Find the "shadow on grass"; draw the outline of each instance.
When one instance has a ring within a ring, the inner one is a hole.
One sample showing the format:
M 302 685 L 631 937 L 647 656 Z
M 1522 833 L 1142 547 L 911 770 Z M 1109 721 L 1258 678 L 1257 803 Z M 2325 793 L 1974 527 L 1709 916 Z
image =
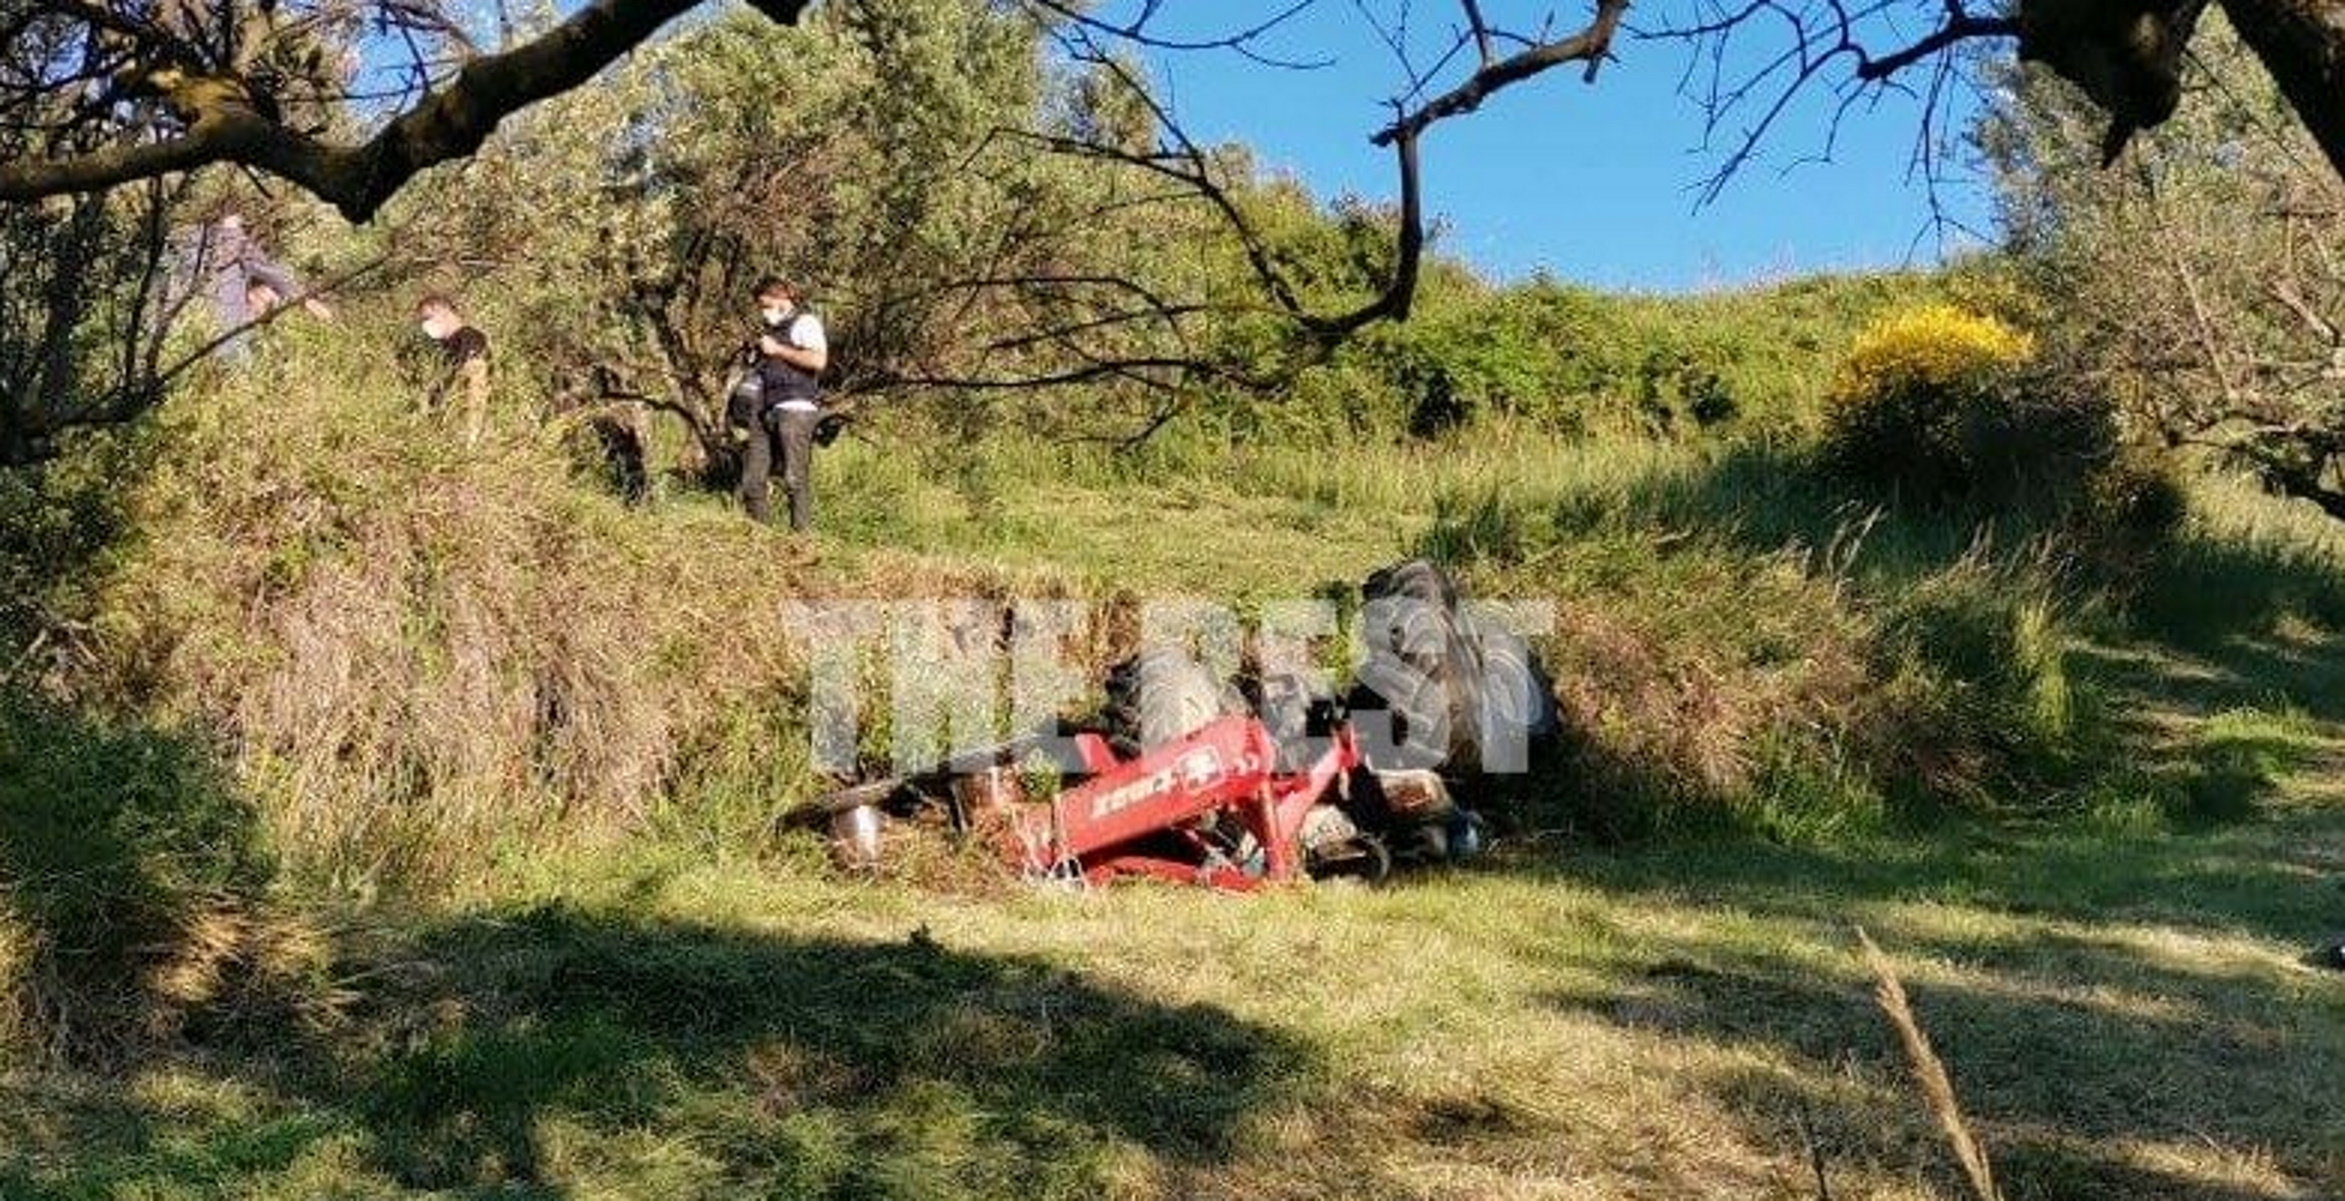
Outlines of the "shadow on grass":
M 165 1114 L 98 1102 L 50 1139 L 77 1147 L 82 1164 L 62 1172 L 0 1166 L 0 1195 L 78 1196 L 120 1186 L 263 1180 L 344 1143 L 338 1187 L 549 1197 L 654 1187 L 675 1196 L 1095 1196 L 1121 1179 L 1210 1167 L 1235 1155 L 1247 1115 L 1278 1100 L 1315 1070 L 1299 1044 L 1212 1007 L 1163 1005 L 1034 960 L 951 951 L 918 934 L 901 943 L 837 942 L 546 908 L 447 925 L 386 953 L 382 976 L 347 1025 L 314 1042 L 235 1062 L 236 1079 L 290 1101 L 293 1116 L 260 1128 L 213 1123 L 192 1139 Z
M 1897 938 L 1898 954 L 1951 960 L 1991 977 L 1983 984 L 1905 981 L 1911 1001 L 1953 1077 L 1962 1104 L 1989 1148 L 2009 1198 L 2238 1198 L 2304 1195 L 2215 1178 L 2221 1172 L 2157 1163 L 2162 1151 L 2266 1162 L 2289 1180 L 2334 1185 L 2343 1162 L 2333 1138 L 2345 1106 L 2331 1085 L 2345 1065 L 2345 1044 L 2322 1028 L 2320 1000 L 2290 997 L 2275 981 L 2243 974 L 2200 974 L 2157 969 L 2118 946 L 1979 947 L 1966 939 Z M 1702 1069 L 1699 1082 L 1745 1125 L 1753 1141 L 1794 1157 L 1811 1136 L 1829 1165 L 1861 1165 L 1903 1176 L 1926 1164 L 1946 1196 L 1965 1196 L 1944 1146 L 1926 1135 L 1931 1119 L 1892 1030 L 1869 996 L 1869 982 L 1792 971 L 1782 962 L 1699 946 L 1649 969 L 1645 986 L 1630 993 L 1556 993 L 1549 1003 L 1623 1025 L 1763 1052 L 1769 1067 Z
M 1557 510 L 1557 529 L 1567 535 L 1610 521 L 1649 523 L 1669 530 L 1701 530 L 1754 555 L 1767 555 L 1791 546 L 1838 550 L 1862 578 L 1877 577 L 1890 582 L 1915 578 L 1946 567 L 1973 553 L 1983 538 L 1995 545 L 2017 547 L 2032 536 L 2058 528 L 2061 510 L 2057 505 L 1958 503 L 1930 506 L 1910 504 L 1834 476 L 1801 447 L 1740 442 L 1704 459 L 1690 470 L 1660 473 L 1617 495 L 1584 497 Z
M 1747 916 L 1790 920 L 1835 942 L 1862 921 L 1903 966 L 1908 991 L 2014 1198 L 2256 1197 L 2322 1195 L 2345 1184 L 2345 1021 L 2345 978 L 2313 973 L 2234 941 L 2242 934 L 2283 947 L 2309 946 L 2345 913 L 2345 866 L 2328 850 L 2345 838 L 2345 814 L 2307 813 L 2197 838 L 2108 842 L 2088 837 L 1946 836 L 1924 845 L 1832 852 L 1736 847 L 1590 860 L 1571 874 L 1614 894 L 1710 907 L 1739 919 L 1657 945 L 1626 933 L 1613 945 L 1635 948 L 1601 975 L 1628 983 L 1553 990 L 1549 1004 L 1618 1025 L 1740 1049 L 1763 1065 L 1707 1070 L 1701 1084 L 1744 1123 L 1752 1140 L 1801 1160 L 1810 1131 L 1828 1162 L 1900 1174 L 1930 1162 L 1946 1195 L 1964 1195 L 1853 953 L 1837 971 L 1750 941 Z
M 2334 565 L 2271 543 L 2242 538 L 2217 538 L 2193 531 L 2171 541 L 2154 560 L 2132 600 L 2129 611 L 2144 631 L 2174 645 L 2196 651 L 2239 652 L 2238 639 L 2265 639 L 2292 620 L 2312 624 L 2333 633 L 2345 632 L 2345 576 Z
M 1692 901 L 1816 921 L 1843 922 L 1855 906 L 1910 901 L 1972 906 L 2012 915 L 2078 921 L 2138 922 L 2215 935 L 2245 934 L 2283 945 L 2303 944 L 2334 926 L 2345 903 L 2345 865 L 2323 850 L 2345 841 L 2345 812 L 2313 810 L 2273 813 L 2258 821 L 2182 837 L 2109 835 L 2068 823 L 2038 826 L 1976 822 L 1828 847 L 1793 847 L 1732 842 L 1662 847 L 1621 855 L 1584 855 L 1542 870 L 1605 889 L 1638 893 L 1662 890 Z
M 2122 698 L 2145 702 L 2124 713 L 2136 731 L 2153 732 L 2144 723 L 2165 716 L 2204 718 L 2234 710 L 2294 709 L 2317 722 L 2345 722 L 2345 643 L 2325 635 L 2291 639 L 2239 636 L 2202 649 L 2084 646 L 2074 654 L 2110 692 Z
M 255 813 L 200 746 L 153 728 L 113 725 L 37 700 L 0 692 L 0 1198 L 244 1194 L 276 1175 L 334 1161 L 330 1192 L 381 1192 L 383 1185 L 466 1194 L 561 1196 L 594 1180 L 713 1196 L 1091 1196 L 1130 1175 L 1205 1168 L 1234 1156 L 1246 1117 L 1306 1083 L 1319 1069 L 1297 1041 L 1214 1008 L 1163 1004 L 1035 960 L 950 950 L 919 934 L 894 944 L 793 937 L 607 912 L 546 908 L 450 921 L 395 933 L 329 935 L 281 892 Z
M 2345 772 L 2345 650 L 2332 636 L 2308 635 L 2293 639 L 2236 637 L 2219 646 L 2196 652 L 2174 648 L 2089 645 L 2073 648 L 2073 660 L 2100 692 L 2113 746 L 2123 753 L 2105 766 L 2092 803 L 2094 819 L 2122 828 L 2127 813 L 2156 812 L 2158 825 L 2199 830 L 2249 818 L 2264 807 L 2302 799 Z
M 265 896 L 274 871 L 251 804 L 235 791 L 206 751 L 177 735 L 142 726 L 102 721 L 0 686 L 0 1062 L 27 1055 L 51 1063 L 101 1066 L 178 1038 L 188 1023 L 221 1013 L 257 1014 L 288 998 L 271 995 L 301 969 L 274 944 L 286 932 L 272 920 Z
M 463 1015 L 381 1062 L 361 1096 L 390 1168 L 405 1183 L 439 1188 L 542 1179 L 538 1121 L 565 1112 L 590 1128 L 621 1130 L 681 1120 L 756 1169 L 749 1179 L 794 1195 L 852 1195 L 932 1176 L 934 1185 L 983 1183 L 1010 1195 L 1038 1196 L 1095 1186 L 1103 1149 L 1119 1143 L 1182 1164 L 1228 1157 L 1240 1120 L 1308 1067 L 1300 1048 L 1214 1008 L 1164 1006 L 1035 961 L 949 951 L 917 934 L 902 944 L 799 941 L 679 924 L 615 921 L 565 909 L 542 909 L 506 922 L 460 924 L 425 940 L 423 954 L 455 971 L 437 997 L 401 1010 Z M 697 1092 L 722 1098 L 711 1118 L 697 1123 L 676 1108 Z
M 1857 578 L 1890 587 L 1951 566 L 1974 552 L 1982 538 L 2012 550 L 2043 534 L 2076 557 L 2076 585 L 2122 596 L 2124 614 L 2140 636 L 2204 657 L 2241 679 L 2270 689 L 2321 694 L 2335 716 L 2345 716 L 2345 682 L 2339 681 L 2335 653 L 2284 636 L 2291 625 L 2345 635 L 2345 574 L 2317 554 L 2249 535 L 2223 536 L 2193 529 L 2162 535 L 2153 530 L 2102 530 L 2095 536 L 2115 546 L 2083 546 L 2059 506 L 2032 505 L 1921 507 L 1902 505 L 1839 482 L 1795 450 L 1744 444 L 1725 451 L 1696 470 L 1662 475 L 1640 490 L 1560 511 L 1557 526 L 1567 534 L 1610 518 L 1722 533 L 1751 553 L 1766 554 L 1790 545 L 1843 549 Z

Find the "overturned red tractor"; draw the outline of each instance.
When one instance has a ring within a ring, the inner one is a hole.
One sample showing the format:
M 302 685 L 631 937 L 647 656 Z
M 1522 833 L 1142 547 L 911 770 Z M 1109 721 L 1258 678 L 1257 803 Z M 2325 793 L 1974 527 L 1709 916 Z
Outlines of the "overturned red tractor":
M 1366 658 L 1343 696 L 1311 696 L 1293 679 L 1266 680 L 1250 694 L 1214 678 L 1180 651 L 1152 648 L 1110 672 L 1107 707 L 1096 722 L 1018 740 L 976 755 L 973 770 L 944 770 L 867 782 L 823 797 L 809 812 L 826 823 L 841 858 L 863 866 L 877 863 L 890 820 L 939 805 L 962 835 L 978 840 L 1026 878 L 1098 884 L 1121 877 L 1145 877 L 1238 891 L 1308 877 L 1339 875 L 1381 880 L 1397 863 L 1468 859 L 1488 842 L 1481 817 L 1457 803 L 1452 785 L 1477 778 L 1501 744 L 1520 751 L 1555 731 L 1552 691 L 1519 636 L 1480 624 L 1438 567 L 1415 559 L 1372 575 L 1363 587 Z M 1055 769 L 1045 787 L 1028 791 L 1039 759 Z

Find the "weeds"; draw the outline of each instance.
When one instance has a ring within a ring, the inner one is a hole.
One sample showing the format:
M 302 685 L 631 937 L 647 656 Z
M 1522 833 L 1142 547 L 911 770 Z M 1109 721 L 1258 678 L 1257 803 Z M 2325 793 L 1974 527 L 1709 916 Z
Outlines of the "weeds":
M 274 893 L 274 862 L 257 813 L 222 775 L 199 744 L 152 729 L 98 724 L 17 692 L 0 692 L 0 1058 L 18 1049 L 50 1062 L 118 1064 L 175 1041 L 192 1026 L 324 1021 L 337 1003 L 328 978 L 332 949 L 312 918 Z
M 2099 695 L 2072 672 L 2069 644 L 2127 613 L 2193 603 L 2213 532 L 2152 559 L 2150 587 L 2105 598 L 2057 516 L 1914 509 L 1846 494 L 1798 443 L 1564 437 L 1520 417 L 1487 416 L 1434 441 L 1355 439 L 1316 449 L 1214 445 L 1211 423 L 1178 427 L 1133 455 L 1017 437 L 941 447 L 884 413 L 823 458 L 821 563 L 738 521 L 721 498 L 683 495 L 631 511 L 570 479 L 567 455 L 511 410 L 490 447 L 464 455 L 393 387 L 317 389 L 307 380 L 376 378 L 365 347 L 294 330 L 273 371 L 218 382 L 197 405 L 175 405 L 151 436 L 160 462 L 120 502 L 147 539 L 118 548 L 83 587 L 98 669 L 75 680 L 83 698 L 170 713 L 227 733 L 238 773 L 293 862 L 360 896 L 395 884 L 479 886 L 485 847 L 590 845 L 649 828 L 715 848 L 755 844 L 774 811 L 822 786 L 805 747 L 801 646 L 779 623 L 783 600 L 812 596 L 1086 596 L 1102 616 L 1115 596 L 1203 595 L 1240 604 L 1349 593 L 1369 568 L 1417 552 L 1451 564 L 1479 596 L 1554 602 L 1559 624 L 1541 637 L 1571 729 L 1556 770 L 1524 786 L 1522 823 L 1620 837 L 1741 827 L 1781 839 L 1834 838 L 1954 802 L 2057 806 L 2073 801 L 2106 738 Z M 2271 548 L 2270 606 L 2324 621 L 2317 563 L 2293 533 L 2221 545 Z M 883 706 L 862 732 L 869 757 L 883 757 L 891 736 Z

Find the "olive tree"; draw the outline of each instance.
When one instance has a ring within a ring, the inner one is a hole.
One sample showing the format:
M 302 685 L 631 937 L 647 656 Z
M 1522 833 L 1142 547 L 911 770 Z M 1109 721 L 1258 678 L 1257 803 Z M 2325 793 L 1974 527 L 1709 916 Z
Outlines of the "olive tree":
M 1051 26 L 954 0 L 912 0 L 890 5 L 841 5 L 780 33 L 744 13 L 691 27 L 632 56 L 601 81 L 518 116 L 460 169 L 431 174 L 385 208 L 412 271 L 480 282 L 485 271 L 522 348 L 556 368 L 573 400 L 645 402 L 682 420 L 718 477 L 729 466 L 722 388 L 748 337 L 747 298 L 756 279 L 774 271 L 796 279 L 834 328 L 834 395 L 952 396 L 926 409 L 939 420 L 1050 425 L 1076 403 L 1056 394 L 1076 384 L 1087 432 L 1147 429 L 1206 380 L 1241 376 L 1255 347 L 1211 338 L 1209 328 L 1243 309 L 1241 260 L 1200 195 L 1132 162 L 1071 152 L 1069 146 L 1145 146 L 1155 127 L 1147 81 L 1134 64 L 1059 53 Z M 1205 169 L 1243 196 L 1255 190 L 1243 159 L 1217 152 Z
M 544 29 L 483 54 L 437 0 L 9 0 L 0 31 L 39 50 L 17 52 L 0 84 L 0 104 L 50 130 L 129 123 L 140 133 L 79 147 L 58 143 L 0 166 L 0 202 L 87 191 L 229 162 L 287 179 L 363 221 L 424 169 L 474 153 L 505 117 L 577 86 L 700 5 L 701 0 L 591 0 Z M 1661 11 L 1655 29 L 1716 48 L 1731 37 L 1768 37 L 1780 48 L 1752 78 L 1710 93 L 1715 106 L 1755 105 L 1761 131 L 1810 83 L 1877 85 L 1923 63 L 1944 68 L 1957 44 L 1977 39 L 2015 39 L 2020 53 L 2077 82 L 2108 115 L 2107 151 L 2171 116 L 2180 97 L 2180 68 L 2206 0 L 2018 0 L 2007 9 L 1976 13 L 1955 0 L 1678 0 Z M 1334 335 L 1405 311 L 1419 259 L 1418 144 L 1440 122 L 1476 111 L 1491 95 L 1572 64 L 1591 80 L 1613 52 L 1628 0 L 1596 0 L 1584 23 L 1556 28 L 1542 7 L 1487 0 L 1458 0 L 1446 23 L 1451 49 L 1408 71 L 1389 122 L 1370 136 L 1392 150 L 1400 180 L 1403 246 L 1391 287 L 1369 304 L 1310 322 Z M 2345 30 L 2333 0 L 2224 0 L 2224 7 L 2333 162 L 2345 165 Z M 1244 50 L 1315 0 L 1298 0 L 1264 18 L 1237 18 L 1219 35 L 1183 41 L 1161 32 L 1168 13 L 1183 7 L 1153 0 L 1097 5 L 1060 0 L 1006 0 L 980 7 L 1016 9 L 1129 45 Z M 812 0 L 757 0 L 750 6 L 779 25 L 798 24 Z M 354 46 L 404 46 L 405 61 L 369 69 Z M 337 124 L 319 111 L 346 100 L 364 100 L 371 119 Z M 1406 27 L 1408 4 L 1362 4 L 1366 16 Z

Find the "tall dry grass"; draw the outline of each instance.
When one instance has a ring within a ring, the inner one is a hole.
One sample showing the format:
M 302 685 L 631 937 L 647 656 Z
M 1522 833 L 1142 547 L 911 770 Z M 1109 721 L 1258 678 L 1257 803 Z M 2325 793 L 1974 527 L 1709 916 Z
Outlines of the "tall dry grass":
M 569 450 L 537 428 L 523 402 L 507 401 L 489 443 L 470 452 L 358 347 L 318 337 L 270 348 L 253 371 L 173 400 L 154 433 L 154 465 L 128 500 L 138 540 L 114 557 L 97 602 L 98 673 L 82 689 L 219 737 L 287 852 L 359 886 L 396 877 L 460 878 L 492 861 L 497 850 L 605 837 L 642 824 L 749 709 L 785 717 L 801 705 L 801 648 L 784 624 L 784 603 L 808 589 L 805 550 L 710 505 L 644 516 L 573 482 Z
M 1892 963 L 1861 927 L 1855 931 L 1865 965 L 1875 980 L 1875 999 L 1897 1034 L 1925 1106 L 1936 1121 L 1977 1201 L 2002 1201 L 1989 1158 L 1962 1109 L 1943 1061 L 1939 1058 L 1912 1007 Z
M 1573 828 L 1634 835 L 1719 816 L 1792 840 L 1862 827 L 1910 798 L 2052 795 L 2093 749 L 2094 696 L 2067 678 L 2066 645 L 2102 612 L 2057 530 L 2028 529 L 2023 515 L 1904 510 L 1818 473 L 1799 442 L 1572 438 L 1524 419 L 1486 420 L 1438 442 L 1359 439 L 1326 446 L 1233 443 L 1187 425 L 1127 456 L 1009 436 L 976 445 L 923 441 L 882 414 L 825 460 L 824 559 L 739 519 L 726 500 L 673 489 L 649 511 L 632 511 L 574 479 L 570 451 L 535 428 L 527 379 L 507 379 L 495 438 L 473 452 L 421 413 L 365 337 L 289 324 L 253 371 L 192 389 L 165 409 L 124 522 L 139 534 L 98 572 L 93 661 L 82 691 L 217 736 L 295 860 L 324 865 L 356 888 L 389 878 L 471 876 L 546 846 L 669 823 L 735 846 L 778 807 L 818 785 L 807 761 L 803 652 L 783 616 L 791 598 L 1124 594 L 1202 590 L 1222 599 L 1343 594 L 1344 578 L 1413 552 L 1448 561 L 1479 597 L 1553 601 L 1558 621 L 1538 642 L 1551 661 L 1574 752 L 1524 790 L 1552 798 Z

